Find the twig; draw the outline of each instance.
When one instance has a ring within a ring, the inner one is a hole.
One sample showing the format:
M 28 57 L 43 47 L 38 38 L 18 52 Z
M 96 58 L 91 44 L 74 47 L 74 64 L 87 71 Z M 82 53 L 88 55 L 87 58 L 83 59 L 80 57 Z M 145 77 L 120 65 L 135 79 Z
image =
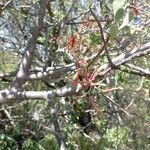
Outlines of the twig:
M 10 114 L 6 109 L 4 105 L 2 105 L 2 109 L 5 114 L 9 120 L 12 125 L 15 126 L 15 124 Z
M 148 42 L 140 46 L 133 49 L 132 51 L 120 54 L 120 55 L 112 59 L 113 64 L 116 66 L 115 69 L 121 65 L 135 58 L 140 57 L 146 55 L 148 55 L 150 52 L 150 42 Z M 104 76 L 105 75 L 112 70 L 112 68 L 110 64 L 109 63 L 105 63 L 107 64 L 102 65 L 98 70 L 100 76 Z
M 143 77 L 143 76 L 147 78 L 150 78 L 150 75 L 146 73 L 141 72 L 134 70 L 123 69 L 119 67 L 120 68 L 115 68 L 121 70 L 122 71 L 130 74 L 137 75 Z
M 102 95 L 113 104 L 119 109 L 129 116 L 132 117 L 134 117 L 127 112 L 127 111 L 122 108 L 117 104 L 115 103 L 113 99 L 112 99 L 108 96 L 106 96 L 102 91 L 101 93 Z
M 53 105 L 55 105 L 53 100 L 51 98 L 47 98 L 48 102 L 48 110 L 50 110 L 51 114 L 51 119 L 50 119 L 53 123 L 55 131 L 57 134 L 55 134 L 56 139 L 59 146 L 60 150 L 65 150 L 65 144 L 63 136 L 61 132 L 60 125 L 59 124 L 58 117 L 56 111 L 57 108 Z
M 124 72 L 132 74 L 141 76 L 142 77 L 150 78 L 150 71 L 148 69 L 144 69 L 140 67 L 136 66 L 132 64 L 127 63 L 123 65 L 127 67 L 131 69 L 122 68 L 120 67 L 116 68 Z M 142 83 L 141 81 L 141 85 L 142 87 Z
M 100 49 L 96 56 L 88 63 L 87 68 L 89 68 L 92 64 L 96 62 L 100 55 L 104 50 L 104 48 L 105 50 L 109 40 L 109 38 L 108 34 L 105 41 L 105 39 L 102 26 L 100 22 L 95 14 L 91 8 L 89 8 L 93 16 L 98 24 L 100 30 L 101 38 L 102 36 L 103 45 Z
M 107 37 L 106 41 L 100 49 L 96 56 L 88 63 L 87 68 L 88 68 L 97 61 L 97 60 L 106 47 L 108 43 L 109 39 L 109 37 Z
M 96 143 L 94 139 L 85 133 L 83 133 L 84 136 L 93 142 Z
M 57 132 L 50 128 L 46 126 L 42 125 L 40 125 L 41 127 L 42 128 L 47 131 L 55 135 L 55 136 L 59 136 Z
M 133 104 L 134 100 L 133 98 L 129 104 L 125 109 L 126 110 Z
M 100 34 L 102 38 L 103 43 L 105 43 L 107 39 L 105 39 L 106 37 L 104 35 L 104 31 L 102 25 L 100 21 L 96 15 L 90 7 L 90 10 L 98 25 L 100 30 Z M 112 61 L 109 55 L 109 53 L 107 48 L 106 46 L 105 50 L 108 61 L 113 69 L 114 67 L 115 69 L 115 66 Z M 106 36 L 109 37 L 109 35 Z
M 93 11 L 91 7 L 90 10 L 98 25 L 100 30 L 100 33 L 102 37 L 102 41 L 105 43 L 106 42 L 105 39 L 102 26 L 96 15 Z
M 140 91 L 143 85 L 144 81 L 144 77 L 142 77 L 140 84 L 140 85 L 136 90 L 138 93 Z
M 6 9 L 8 5 L 13 1 L 11 0 L 9 0 L 4 6 L 2 9 L 2 10 Z
M 137 71 L 137 72 L 141 72 L 141 74 L 150 75 L 150 70 L 141 68 L 141 67 L 136 66 L 132 64 L 127 63 L 123 65 L 128 66 L 126 67 L 130 68 Z

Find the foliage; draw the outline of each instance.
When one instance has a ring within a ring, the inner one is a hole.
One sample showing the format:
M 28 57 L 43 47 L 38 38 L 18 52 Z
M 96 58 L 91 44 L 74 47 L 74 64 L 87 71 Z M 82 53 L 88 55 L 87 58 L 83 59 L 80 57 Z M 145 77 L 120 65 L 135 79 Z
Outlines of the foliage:
M 11 1 L 2 0 L 0 4 L 0 88 L 0 150 L 20 149 L 27 150 L 35 150 L 64 149 L 64 147 L 69 150 L 75 149 L 84 150 L 116 150 L 114 149 L 125 150 L 150 149 L 150 84 L 150 41 L 150 30 L 149 26 L 150 14 L 149 0 L 145 1 L 113 0 L 105 0 L 100 1 L 96 0 L 86 0 L 67 1 L 67 0 Z

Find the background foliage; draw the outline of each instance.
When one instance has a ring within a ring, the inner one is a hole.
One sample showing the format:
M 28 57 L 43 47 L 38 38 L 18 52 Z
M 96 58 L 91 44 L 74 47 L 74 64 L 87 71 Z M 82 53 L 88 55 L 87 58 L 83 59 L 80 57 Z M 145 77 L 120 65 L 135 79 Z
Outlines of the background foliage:
M 56 112 L 55 116 L 59 124 L 66 149 L 70 150 L 74 149 L 85 150 L 117 150 L 146 150 L 150 149 L 150 72 L 150 55 L 148 54 L 123 63 L 119 66 L 113 68 L 107 75 L 102 77 L 98 74 L 95 80 L 99 85 L 91 88 L 87 91 L 85 90 L 83 95 L 78 95 L 74 94 L 70 96 L 53 98 L 52 106 Z M 150 13 L 149 0 L 132 1 L 122 0 L 107 0 L 103 1 L 93 0 L 78 0 L 74 1 L 60 0 L 48 0 L 47 3 L 46 13 L 44 19 L 44 29 L 42 29 L 36 41 L 36 45 L 35 54 L 31 66 L 30 71 L 34 70 L 36 72 L 40 68 L 62 66 L 83 60 L 83 65 L 87 64 L 98 53 L 103 42 L 103 38 L 96 18 L 102 23 L 104 38 L 108 33 L 110 37 L 106 50 L 90 68 L 89 73 L 95 68 L 99 68 L 109 62 L 109 58 L 112 59 L 122 54 L 130 52 L 135 48 L 140 46 L 145 43 L 149 42 L 150 36 Z M 39 99 L 35 100 L 30 99 L 19 103 L 7 103 L 1 104 L 0 111 L 0 150 L 18 149 L 29 150 L 38 150 L 61 149 L 57 137 L 57 131 L 55 127 L 52 110 L 46 100 Z M 39 1 L 21 0 L 23 1 L 3 0 L 0 4 L 0 90 L 7 88 L 14 79 L 26 49 L 31 30 L 35 23 L 39 8 Z M 65 73 L 61 72 L 61 79 L 54 81 L 60 75 L 56 74 L 54 79 L 50 78 L 27 81 L 22 88 L 27 91 L 49 91 L 72 85 L 71 80 L 75 77 L 76 70 Z M 106 94 L 102 93 L 103 90 L 109 90 Z M 119 87 L 117 91 L 110 88 Z M 92 13 L 97 14 L 95 19 Z M 91 107 L 90 99 L 93 102 Z M 147 71 L 149 73 L 143 74 Z

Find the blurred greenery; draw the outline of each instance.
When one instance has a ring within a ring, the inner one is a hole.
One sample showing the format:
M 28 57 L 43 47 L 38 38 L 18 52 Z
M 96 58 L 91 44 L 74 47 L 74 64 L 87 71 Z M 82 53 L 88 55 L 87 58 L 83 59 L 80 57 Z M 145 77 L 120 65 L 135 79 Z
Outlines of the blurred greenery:
M 140 76 L 132 74 L 132 69 L 122 65 L 120 69 L 113 70 L 102 82 L 100 78 L 95 79 L 103 85 L 90 90 L 83 96 L 71 96 L 54 99 L 54 105 L 58 110 L 57 115 L 67 150 L 150 150 L 150 82 L 149 77 Z M 100 29 L 89 11 L 89 7 L 97 6 L 95 9 L 99 15 L 101 13 L 97 11 L 101 8 L 102 16 L 107 18 L 107 14 L 110 19 L 108 23 L 101 23 L 104 27 L 105 33 L 110 33 L 110 39 L 108 48 L 110 57 L 113 58 L 125 52 L 129 52 L 134 48 L 149 41 L 150 37 L 150 33 L 149 25 L 145 26 L 145 24 L 150 18 L 150 13 L 149 0 L 142 2 L 138 0 L 132 4 L 139 12 L 138 16 L 133 16 L 133 13 L 129 12 L 128 21 L 124 23 L 127 11 L 125 7 L 129 5 L 131 1 L 107 0 L 102 0 L 100 6 L 98 1 L 93 2 L 92 0 L 77 0 L 73 6 L 71 1 L 53 0 L 55 1 L 49 1 L 52 13 L 50 15 L 48 10 L 46 11 L 45 20 L 49 23 L 37 40 L 36 56 L 34 58 L 31 70 L 46 65 L 60 65 L 68 63 L 62 54 L 57 52 L 57 48 L 63 48 L 67 46 L 67 39 L 71 34 L 76 36 L 75 42 L 69 52 L 74 60 L 84 59 L 89 57 L 98 52 L 100 45 L 101 47 L 102 38 L 99 32 Z M 55 135 L 51 130 L 55 130 L 51 121 L 51 113 L 48 108 L 49 106 L 47 102 L 40 99 L 26 101 L 16 104 L 2 104 L 0 108 L 0 150 L 58 150 L 59 148 Z M 2 78 L 1 75 L 17 70 L 21 59 L 24 53 L 26 43 L 27 43 L 25 36 L 28 36 L 30 27 L 34 24 L 35 18 L 39 7 L 39 3 L 34 3 L 31 1 L 23 0 L 17 2 L 18 9 L 12 4 L 5 9 L 0 16 L 0 32 L 3 31 L 2 25 L 6 23 L 9 28 L 10 35 L 5 39 L 15 37 L 18 41 L 18 45 L 13 41 L 15 46 L 11 45 L 10 51 L 5 42 L 1 42 L 0 51 L 0 91 L 9 86 L 15 75 Z M 46 91 L 60 88 L 71 84 L 69 79 L 73 79 L 74 73 L 69 73 L 68 77 L 56 83 L 50 83 L 48 80 L 44 81 L 36 81 L 28 82 L 22 87 L 28 91 Z M 148 70 L 150 67 L 150 58 L 149 55 L 142 57 L 134 59 L 129 62 L 135 65 Z M 101 94 L 101 90 L 112 87 L 122 87 L 122 90 L 118 90 L 108 93 L 108 96 L 112 98 L 119 108 L 112 104 L 108 99 Z M 86 127 L 80 124 L 81 115 L 84 114 L 86 117 L 87 112 L 91 117 L 91 121 L 88 126 L 91 128 L 89 134 L 84 132 Z M 106 55 L 99 59 L 95 65 L 91 67 L 91 71 L 96 67 L 108 62 Z M 93 99 L 94 107 L 96 104 L 96 110 L 89 108 L 88 103 L 89 97 Z M 62 21 L 66 22 L 60 27 L 60 33 L 54 33 L 55 27 L 59 25 Z M 123 40 L 130 40 L 128 45 L 120 48 Z M 130 116 L 119 109 L 122 108 L 132 116 Z M 25 7 L 20 6 L 32 6 L 29 10 Z M 2 3 L 6 4 L 7 0 L 2 0 Z M 50 49 L 55 44 L 54 50 Z M 70 11 L 68 15 L 66 11 Z M 10 17 L 10 23 L 8 21 Z M 122 71 L 126 69 L 128 71 Z

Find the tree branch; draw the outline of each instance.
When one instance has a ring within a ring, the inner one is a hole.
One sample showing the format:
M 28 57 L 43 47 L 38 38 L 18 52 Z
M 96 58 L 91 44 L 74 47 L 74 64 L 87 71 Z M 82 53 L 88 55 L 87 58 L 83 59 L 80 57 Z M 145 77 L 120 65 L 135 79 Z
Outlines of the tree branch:
M 141 67 L 136 66 L 132 64 L 127 63 L 123 66 L 129 67 L 127 68 L 130 68 L 130 70 L 125 68 L 125 69 L 119 67 L 118 69 L 122 71 L 136 75 L 148 77 L 150 77 L 150 70 L 141 68 Z
M 135 58 L 150 54 L 150 42 L 149 42 L 145 44 L 144 44 L 139 47 L 135 48 L 131 51 L 127 53 L 123 53 L 113 59 L 112 58 L 112 62 L 115 66 L 115 68 L 116 68 L 125 63 Z M 102 65 L 98 70 L 100 76 L 103 76 L 109 72 L 113 69 L 109 63 L 105 63 L 107 64 Z
M 26 77 L 31 66 L 34 54 L 34 51 L 36 47 L 36 41 L 39 34 L 43 27 L 43 21 L 45 14 L 46 7 L 47 1 L 48 0 L 41 0 L 40 3 L 40 7 L 37 19 L 37 21 L 35 25 L 31 31 L 31 34 L 27 44 L 27 48 L 26 46 L 25 52 L 20 65 L 19 68 L 19 70 L 17 74 L 15 79 L 13 81 L 10 86 L 10 91 L 17 91 L 20 87 L 21 89 L 22 85 L 26 82 Z
M 20 92 L 22 91 L 14 92 L 10 93 L 8 89 L 6 89 L 2 91 L 0 91 L 0 103 L 11 102 L 15 102 L 18 100 L 20 102 L 27 99 L 48 99 L 46 98 L 50 96 L 61 97 L 70 96 L 74 95 L 78 95 L 79 93 L 76 92 L 76 87 L 74 86 L 66 86 L 62 88 L 50 91 L 26 91 Z M 147 43 L 142 45 L 141 46 L 134 49 L 131 52 L 127 53 L 123 53 L 112 60 L 113 64 L 117 67 L 123 64 L 132 59 L 146 55 L 150 53 L 150 42 Z M 98 75 L 103 77 L 104 75 L 114 69 L 115 68 L 111 68 L 111 65 L 108 63 L 107 63 L 103 65 L 98 69 L 99 74 Z M 73 64 L 67 67 L 71 67 L 70 68 L 76 65 Z
M 50 121 L 52 121 L 54 126 L 55 132 L 58 134 L 55 134 L 56 139 L 59 146 L 60 150 L 65 150 L 65 144 L 64 140 L 60 127 L 57 114 L 57 110 L 56 105 L 55 105 L 53 100 L 51 100 L 51 98 L 46 99 L 48 100 L 48 109 L 51 113 L 51 117 Z
M 63 76 L 69 72 L 70 71 L 74 71 L 75 69 L 76 68 L 74 63 L 72 63 L 65 66 L 59 67 L 49 67 L 45 70 L 46 69 L 42 68 L 38 71 L 35 72 L 37 73 L 31 73 L 28 77 L 29 80 L 33 80 L 44 79 L 50 77 L 52 78 L 55 77 L 59 76 L 57 77 Z M 32 72 L 34 72 L 33 70 Z
M 7 89 L 2 91 L 0 91 L 0 104 L 3 103 L 9 102 L 13 103 L 18 102 L 22 102 L 24 100 L 35 99 L 39 100 L 42 99 L 46 99 L 50 97 L 63 97 L 68 96 L 77 95 L 80 93 L 78 92 L 77 94 L 76 89 L 76 87 L 74 86 L 65 86 L 65 87 L 58 89 L 50 91 L 20 91 L 12 93 L 10 93 Z

